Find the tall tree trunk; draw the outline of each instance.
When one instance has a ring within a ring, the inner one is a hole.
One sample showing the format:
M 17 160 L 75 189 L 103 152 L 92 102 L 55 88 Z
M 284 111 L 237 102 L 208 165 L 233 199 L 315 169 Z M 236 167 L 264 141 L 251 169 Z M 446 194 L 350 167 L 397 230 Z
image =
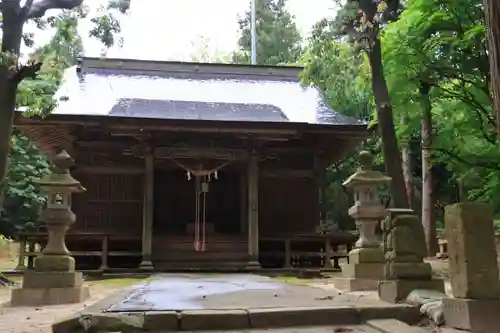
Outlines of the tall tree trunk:
M 0 207 L 3 207 L 3 192 L 5 188 L 6 176 L 8 168 L 8 158 L 10 150 L 10 146 L 15 108 L 15 103 L 18 83 L 11 79 L 12 71 L 9 67 L 9 64 L 0 64 L 0 191 L 2 191 L 2 195 L 0 195 Z M 24 19 L 20 16 L 22 12 L 20 6 L 19 1 L 2 1 L 2 41 L 1 50 L 3 55 L 17 57 L 20 52 Z M 15 63 L 18 63 L 16 58 Z
M 17 82 L 11 80 L 12 73 L 7 63 L 0 66 L 0 207 L 3 207 L 4 192 L 6 185 L 6 178 L 8 167 L 8 157 L 10 152 L 10 148 L 14 114 L 15 113 L 17 89 Z M 2 1 L 2 41 L 1 50 L 3 55 L 19 56 L 21 43 L 24 20 L 21 16 L 20 1 Z M 11 281 L 0 272 L 0 285 L 4 285 L 11 284 Z
M 490 67 L 490 86 L 493 103 L 493 109 L 496 115 L 497 121 L 497 133 L 500 139 L 500 2 L 497 0 L 484 0 L 484 6 L 488 40 L 488 55 Z
M 421 126 L 422 164 L 422 223 L 424 230 L 428 255 L 430 257 L 435 256 L 438 251 L 436 223 L 435 200 L 432 169 L 432 135 L 432 107 L 429 96 L 431 86 L 426 83 L 421 83 L 420 90 L 422 114 Z
M 376 106 L 379 132 L 382 139 L 382 149 L 387 173 L 392 179 L 390 187 L 392 206 L 396 208 L 409 208 L 409 202 L 402 170 L 402 160 L 397 140 L 393 118 L 392 106 L 390 100 L 382 63 L 380 38 L 375 38 L 371 51 L 368 53 L 372 76 L 372 87 Z
M 409 201 L 410 208 L 415 209 L 412 204 L 413 192 L 413 176 L 412 172 L 413 168 L 409 144 L 409 140 L 405 138 L 405 142 L 402 142 L 402 148 L 401 152 L 402 156 L 402 163 L 403 175 L 406 187 L 407 197 Z M 407 115 L 403 114 L 401 117 L 401 123 L 403 126 L 407 125 L 408 121 Z
M 6 177 L 8 169 L 8 156 L 9 156 L 14 114 L 16 90 L 12 91 L 12 87 L 9 83 L 7 71 L 5 67 L 0 67 L 0 93 L 0 118 L 0 207 L 4 206 L 3 205 L 4 191 L 6 187 Z

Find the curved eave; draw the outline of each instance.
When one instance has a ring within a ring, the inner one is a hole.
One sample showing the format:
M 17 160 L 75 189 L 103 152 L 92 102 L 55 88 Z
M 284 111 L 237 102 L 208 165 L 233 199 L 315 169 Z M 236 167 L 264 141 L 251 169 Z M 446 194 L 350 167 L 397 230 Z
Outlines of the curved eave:
M 132 131 L 152 131 L 197 132 L 201 130 L 213 133 L 238 133 L 259 134 L 264 133 L 291 134 L 310 133 L 332 147 L 329 153 L 333 160 L 337 160 L 351 152 L 358 147 L 361 142 L 372 135 L 373 131 L 368 129 L 365 124 L 342 124 L 334 125 L 281 122 L 247 122 L 200 120 L 180 120 L 99 116 L 91 115 L 66 115 L 54 114 L 42 119 L 35 117 L 31 118 L 25 117 L 20 112 L 15 114 L 14 126 L 30 139 L 44 153 L 52 157 L 62 149 L 66 149 L 72 156 L 73 148 L 73 138 L 71 134 L 76 126 L 104 128 L 109 127 Z

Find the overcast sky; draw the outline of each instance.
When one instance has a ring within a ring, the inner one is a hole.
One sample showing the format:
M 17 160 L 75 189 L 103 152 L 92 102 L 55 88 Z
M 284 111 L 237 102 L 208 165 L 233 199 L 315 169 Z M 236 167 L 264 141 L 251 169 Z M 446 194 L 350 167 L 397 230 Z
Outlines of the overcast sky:
M 124 45 L 122 49 L 114 48 L 108 51 L 107 56 L 112 57 L 157 60 L 188 60 L 193 52 L 193 43 L 202 38 L 208 41 L 211 53 L 222 54 L 228 54 L 235 50 L 239 34 L 237 21 L 239 16 L 251 5 L 249 0 L 132 0 L 131 9 L 129 15 L 121 20 L 123 29 Z M 307 36 L 313 24 L 325 16 L 332 16 L 335 12 L 335 0 L 288 0 L 289 11 L 296 17 L 296 22 L 302 35 Z M 87 56 L 98 56 L 102 50 L 102 46 L 98 42 L 85 38 L 85 50 Z M 85 4 L 92 8 L 97 8 L 101 5 L 106 4 L 108 0 L 85 0 Z M 37 34 L 37 44 L 43 44 L 50 36 L 50 32 Z M 88 36 L 89 22 L 81 22 L 82 36 Z

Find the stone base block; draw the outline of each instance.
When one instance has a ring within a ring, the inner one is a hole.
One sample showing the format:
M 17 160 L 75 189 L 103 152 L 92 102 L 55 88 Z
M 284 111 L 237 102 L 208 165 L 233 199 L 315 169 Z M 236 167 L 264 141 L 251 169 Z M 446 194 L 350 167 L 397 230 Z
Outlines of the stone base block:
M 250 261 L 246 264 L 245 268 L 248 270 L 258 270 L 262 268 L 259 262 L 257 261 Z
M 88 286 L 79 286 L 81 287 L 58 288 L 21 288 L 13 289 L 11 293 L 11 306 L 36 306 L 47 305 L 68 304 L 81 302 L 87 299 L 90 295 Z
M 373 279 L 382 280 L 384 277 L 384 262 L 378 263 L 359 263 L 355 264 L 351 263 L 346 265 L 342 268 L 342 276 L 346 278 L 369 279 Z
M 398 303 L 405 300 L 406 298 L 412 291 L 417 289 L 434 290 L 445 293 L 444 281 L 441 279 L 430 279 L 428 280 L 390 280 L 380 281 L 378 285 L 378 292 L 379 298 L 383 301 L 391 303 Z
M 154 266 L 152 262 L 148 260 L 143 260 L 140 264 L 139 268 L 142 270 L 148 270 L 146 271 L 153 270 L 154 270 Z
M 428 279 L 432 277 L 432 266 L 428 263 L 420 262 L 422 263 L 400 262 L 391 262 L 386 265 L 385 268 L 386 275 L 391 279 L 405 279 L 424 280 Z
M 487 300 L 467 299 L 445 298 L 443 300 L 443 310 L 446 326 L 452 327 L 458 329 L 467 330 L 476 333 L 485 333 L 500 332 L 500 300 Z
M 366 263 L 384 263 L 385 259 L 384 254 L 381 248 L 377 247 L 378 248 L 355 248 L 349 252 L 349 263 L 353 264 Z
M 26 271 L 24 275 L 22 287 L 28 289 L 60 288 L 82 287 L 83 283 L 83 276 L 81 272 L 48 272 Z
M 379 281 L 378 279 L 344 278 L 340 277 L 338 278 L 334 278 L 332 281 L 336 289 L 349 292 L 352 291 L 364 291 L 377 290 Z
M 68 255 L 48 255 L 42 254 L 44 255 L 39 256 L 34 259 L 34 267 L 35 271 L 44 272 L 75 272 L 75 259 Z

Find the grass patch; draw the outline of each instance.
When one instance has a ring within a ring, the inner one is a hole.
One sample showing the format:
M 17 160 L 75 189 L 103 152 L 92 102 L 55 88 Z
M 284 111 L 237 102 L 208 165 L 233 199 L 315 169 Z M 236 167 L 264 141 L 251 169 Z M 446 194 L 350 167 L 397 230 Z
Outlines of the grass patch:
M 145 282 L 152 281 L 155 277 L 146 275 L 144 276 L 138 276 L 116 277 L 106 277 L 86 278 L 86 281 L 92 284 L 98 284 L 102 286 L 107 286 L 115 288 L 132 286 L 132 285 Z
M 289 275 L 283 275 L 279 276 L 272 276 L 271 278 L 284 283 L 295 285 L 306 285 L 311 282 L 318 279 L 309 279 L 299 278 L 295 276 Z

